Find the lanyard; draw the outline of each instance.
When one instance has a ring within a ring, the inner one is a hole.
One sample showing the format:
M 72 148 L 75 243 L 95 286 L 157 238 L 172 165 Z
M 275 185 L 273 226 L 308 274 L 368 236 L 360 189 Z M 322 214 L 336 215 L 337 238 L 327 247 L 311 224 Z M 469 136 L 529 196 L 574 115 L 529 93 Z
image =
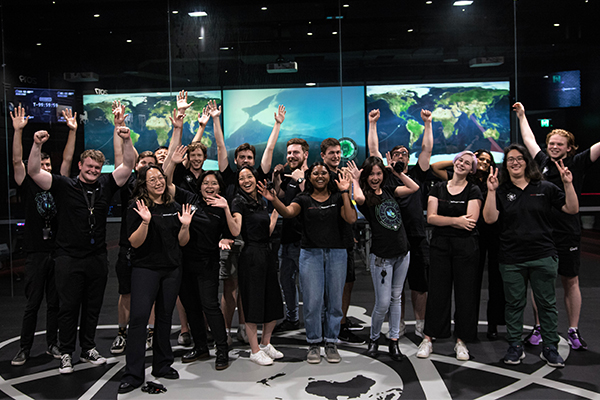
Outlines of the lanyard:
M 96 198 L 96 192 L 98 188 L 94 189 L 91 193 L 91 200 L 88 196 L 88 192 L 83 186 L 82 182 L 79 180 L 79 184 L 82 190 L 82 193 L 88 209 L 89 211 L 88 222 L 90 229 L 89 233 L 91 238 L 90 241 L 91 245 L 95 244 L 95 238 L 94 240 L 96 222 L 94 212 L 94 206 Z

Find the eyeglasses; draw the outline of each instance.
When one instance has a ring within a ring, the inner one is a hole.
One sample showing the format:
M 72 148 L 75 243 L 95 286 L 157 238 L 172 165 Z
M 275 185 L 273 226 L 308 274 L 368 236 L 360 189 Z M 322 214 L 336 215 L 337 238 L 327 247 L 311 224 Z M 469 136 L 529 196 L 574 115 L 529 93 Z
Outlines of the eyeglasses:
M 517 158 L 511 157 L 507 158 L 507 164 L 513 164 L 517 162 L 520 163 L 524 161 L 524 157 L 522 156 L 515 157 Z
M 401 150 L 403 151 L 396 151 L 391 155 L 394 156 L 405 156 L 409 154 L 406 150 Z
M 156 184 L 161 183 L 165 181 L 165 178 L 162 176 L 160 176 L 156 178 L 152 178 L 148 180 L 147 179 L 147 183 L 153 186 L 158 185 Z

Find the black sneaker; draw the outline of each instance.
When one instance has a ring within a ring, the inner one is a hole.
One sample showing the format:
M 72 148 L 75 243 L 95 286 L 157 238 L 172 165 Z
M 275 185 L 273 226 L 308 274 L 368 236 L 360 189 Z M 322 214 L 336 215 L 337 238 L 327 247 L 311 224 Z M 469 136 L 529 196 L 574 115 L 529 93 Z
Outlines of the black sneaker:
M 25 363 L 29 357 L 30 350 L 26 349 L 20 349 L 16 356 L 12 359 L 11 364 L 14 366 L 19 366 L 25 364 Z
M 562 357 L 558 353 L 557 348 L 553 345 L 548 345 L 543 347 L 543 350 L 540 356 L 541 359 L 547 362 L 548 365 L 556 368 L 560 368 L 564 367 L 564 361 Z
M 339 341 L 342 343 L 353 345 L 361 345 L 365 344 L 365 340 L 362 339 L 350 331 L 345 324 L 341 326 L 340 332 L 338 336 Z
M 69 374 L 73 372 L 72 360 L 70 354 L 63 354 L 61 358 L 59 369 L 59 373 L 62 374 Z
M 216 355 L 215 367 L 217 371 L 223 370 L 229 367 L 229 360 L 228 353 L 224 351 L 220 350 L 217 350 Z
M 56 344 L 53 344 L 49 345 L 46 351 L 46 354 L 51 356 L 56 359 L 61 359 L 62 355 L 59 348 Z
M 511 344 L 507 351 L 506 355 L 504 357 L 504 364 L 516 365 L 520 364 L 522 359 L 526 356 L 524 352 L 523 347 L 520 343 L 516 342 Z
M 273 333 L 282 333 L 288 331 L 298 330 L 300 328 L 300 324 L 298 320 L 294 322 L 286 319 L 284 319 L 281 323 L 277 324 L 273 331 Z
M 124 352 L 126 347 L 126 335 L 124 335 L 118 334 L 116 338 L 114 340 L 109 351 L 113 354 L 120 354 Z
M 364 327 L 359 323 L 357 323 L 352 320 L 347 318 L 346 320 L 346 324 L 349 330 L 352 331 L 359 331 L 363 329 Z
M 94 348 L 80 354 L 80 360 L 86 362 L 90 363 L 94 365 L 98 365 L 105 364 L 107 360 L 99 354 L 99 352 Z
M 198 349 L 194 348 L 192 349 L 182 356 L 182 363 L 189 363 L 197 361 L 202 359 L 206 359 L 210 358 L 209 350 L 206 347 L 202 349 Z

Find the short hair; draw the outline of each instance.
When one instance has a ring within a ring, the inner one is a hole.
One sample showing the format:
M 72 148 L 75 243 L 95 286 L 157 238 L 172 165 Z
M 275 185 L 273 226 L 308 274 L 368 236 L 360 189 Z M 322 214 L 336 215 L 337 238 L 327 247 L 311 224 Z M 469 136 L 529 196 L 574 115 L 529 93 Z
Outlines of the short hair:
M 201 185 L 202 183 L 207 176 L 211 175 L 215 176 L 219 186 L 219 193 L 223 194 L 226 190 L 226 186 L 221 175 L 219 171 L 213 170 L 206 170 L 201 173 L 199 181 Z
M 569 156 L 574 156 L 578 147 L 579 146 L 575 145 L 575 140 L 574 135 L 570 132 L 563 129 L 553 129 L 546 137 L 546 145 L 548 145 L 550 140 L 551 136 L 556 135 L 558 135 L 566 138 L 567 140 L 567 145 L 572 148 L 571 149 L 567 154 Z
M 207 146 L 202 143 L 199 141 L 195 141 L 188 145 L 187 152 L 188 157 L 194 151 L 199 149 L 203 152 L 205 160 L 207 157 Z
M 154 163 L 157 164 L 157 159 L 153 152 L 151 151 L 145 151 L 141 153 L 140 153 L 137 158 L 136 163 L 137 164 L 144 158 L 150 157 L 154 159 Z
M 88 159 L 88 157 L 104 166 L 105 158 L 104 154 L 101 151 L 97 150 L 88 149 L 81 153 L 80 157 L 80 161 L 82 164 L 87 157 Z
M 303 139 L 299 138 L 293 138 L 287 141 L 286 148 L 290 146 L 291 145 L 299 145 L 301 146 L 303 151 L 306 152 L 310 151 L 309 150 L 309 145 L 307 141 Z
M 537 164 L 533 159 L 529 152 L 523 145 L 517 144 L 511 144 L 504 149 L 504 158 L 500 172 L 499 183 L 501 185 L 511 180 L 508 172 L 507 163 L 507 157 L 509 152 L 513 150 L 518 151 L 522 155 L 524 160 L 526 163 L 526 167 L 524 172 L 525 178 L 531 181 L 540 181 L 544 179 L 542 173 L 541 173 Z
M 49 159 L 51 158 L 50 155 L 44 152 L 41 152 L 41 160 Z
M 324 155 L 329 147 L 340 146 L 340 142 L 337 139 L 333 138 L 327 138 L 322 141 L 320 147 L 321 151 Z
M 154 154 L 155 153 L 160 150 L 163 149 L 168 151 L 168 147 L 166 146 L 160 146 L 154 150 Z
M 472 158 L 472 162 L 470 174 L 475 174 L 477 171 L 477 167 L 478 161 L 476 155 L 472 152 L 468 150 L 465 150 L 461 152 L 457 154 L 456 154 L 453 160 L 453 164 L 456 164 L 456 161 L 460 158 L 464 156 L 469 156 Z
M 237 158 L 238 153 L 242 151 L 249 150 L 252 152 L 254 157 L 256 156 L 256 150 L 254 146 L 249 144 L 250 143 L 244 143 L 242 144 L 236 148 L 234 155 L 234 158 Z
M 398 151 L 403 148 L 404 149 L 407 151 L 408 155 L 410 155 L 410 151 L 406 146 L 402 145 L 396 145 L 390 152 L 390 154 L 392 157 L 394 152 Z

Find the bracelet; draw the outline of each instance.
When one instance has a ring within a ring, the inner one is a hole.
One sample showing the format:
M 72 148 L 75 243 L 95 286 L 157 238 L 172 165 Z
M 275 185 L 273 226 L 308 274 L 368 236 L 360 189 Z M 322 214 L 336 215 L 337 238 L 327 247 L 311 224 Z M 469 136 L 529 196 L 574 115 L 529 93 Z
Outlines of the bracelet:
M 343 194 L 344 193 L 348 193 L 349 195 L 349 191 L 347 188 L 346 190 L 342 190 L 339 192 Z

